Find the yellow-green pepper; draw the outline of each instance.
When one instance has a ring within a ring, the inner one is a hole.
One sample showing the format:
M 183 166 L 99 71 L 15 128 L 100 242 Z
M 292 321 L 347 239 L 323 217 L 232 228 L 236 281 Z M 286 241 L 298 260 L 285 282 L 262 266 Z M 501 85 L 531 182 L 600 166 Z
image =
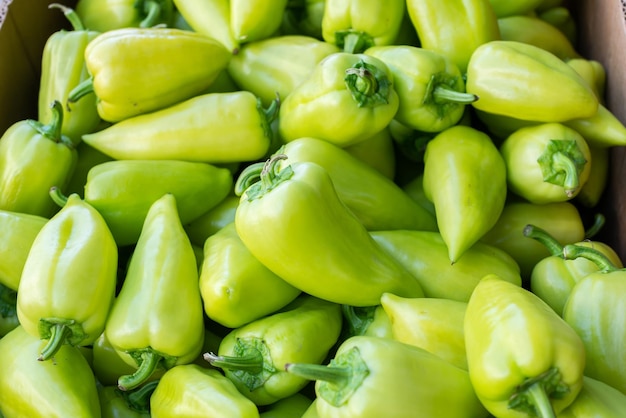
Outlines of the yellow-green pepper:
M 536 9 L 542 6 L 542 4 L 547 2 L 544 0 L 488 0 L 498 18 L 513 15 L 522 15 L 533 12 Z
M 599 61 L 581 57 L 573 58 L 566 60 L 566 63 L 576 71 L 590 86 L 601 104 L 604 104 L 605 99 L 606 81 L 606 70 L 603 64 Z
M 101 410 L 101 418 L 149 418 L 150 414 L 149 409 L 150 397 L 156 386 L 159 381 L 152 381 L 132 391 L 122 391 L 115 386 L 98 386 L 98 392 Z
M 610 148 L 589 145 L 589 150 L 592 162 L 589 175 L 587 180 L 580 189 L 575 199 L 582 207 L 589 208 L 595 208 L 600 201 L 608 185 L 610 174 Z
M 573 11 L 566 4 L 554 5 L 550 5 L 544 2 L 545 6 L 541 5 L 535 11 L 538 17 L 546 22 L 551 24 L 563 33 L 572 45 L 578 45 L 579 36 L 578 23 L 577 18 L 573 15 Z
M 366 140 L 344 148 L 347 152 L 356 158 L 364 162 L 391 180 L 395 180 L 396 156 L 394 142 L 388 129 L 384 129 Z
M 234 36 L 233 31 L 231 31 L 230 8 L 230 0 L 173 0 L 176 9 L 194 31 L 207 37 L 214 39 L 224 46 L 229 53 L 236 54 L 240 46 L 239 42 Z
M 344 323 L 340 340 L 342 341 L 352 336 L 359 335 L 375 336 L 385 338 L 393 338 L 392 331 L 392 325 L 389 317 L 381 305 L 377 305 L 364 307 L 357 307 L 346 305 L 341 306 L 344 319 Z
M 275 34 L 280 28 L 288 0 L 275 0 L 271 1 L 259 0 L 230 0 L 230 29 L 233 37 L 241 44 L 257 41 L 269 38 Z
M 233 194 L 225 197 L 222 201 L 199 217 L 184 225 L 184 227 L 192 243 L 202 248 L 205 244 L 206 240 L 227 225 L 234 222 L 236 210 L 239 203 L 240 198 Z
M 95 31 L 103 32 L 118 29 L 130 27 L 140 27 L 147 28 L 162 24 L 170 26 L 173 20 L 174 9 L 172 0 L 79 0 L 76 4 L 76 11 L 83 21 L 85 26 Z
M 583 386 L 577 397 L 570 406 L 557 415 L 558 418 L 578 418 L 601 417 L 619 417 L 626 409 L 626 395 L 613 387 L 598 380 L 585 376 L 583 379 Z

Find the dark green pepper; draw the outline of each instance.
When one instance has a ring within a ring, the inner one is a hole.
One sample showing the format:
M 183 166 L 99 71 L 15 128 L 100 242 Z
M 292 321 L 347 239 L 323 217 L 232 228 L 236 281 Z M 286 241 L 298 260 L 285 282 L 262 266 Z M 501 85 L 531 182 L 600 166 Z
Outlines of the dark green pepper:
M 171 25 L 173 17 L 174 9 L 172 0 L 79 0 L 76 4 L 76 11 L 83 21 L 85 26 L 93 30 L 101 32 L 130 27 L 138 27 L 149 28 L 160 24 Z
M 312 402 L 312 400 L 306 396 L 300 393 L 297 393 L 286 398 L 284 398 L 264 408 L 260 415 L 261 418 L 286 418 L 301 417 L 310 406 Z
M 281 32 L 290 35 L 299 35 L 310 36 L 320 40 L 323 40 L 322 31 L 322 23 L 326 0 L 297 0 L 288 2 L 286 7 L 281 26 Z

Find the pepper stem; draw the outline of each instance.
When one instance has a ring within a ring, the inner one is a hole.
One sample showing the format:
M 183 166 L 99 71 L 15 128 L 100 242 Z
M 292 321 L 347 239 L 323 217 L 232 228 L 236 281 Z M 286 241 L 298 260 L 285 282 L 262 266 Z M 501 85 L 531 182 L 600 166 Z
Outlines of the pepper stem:
M 132 374 L 119 377 L 118 382 L 118 388 L 123 391 L 134 389 L 144 383 L 155 371 L 162 359 L 162 356 L 149 348 L 147 349 L 141 350 L 138 361 L 139 365 L 138 369 Z
M 41 352 L 39 357 L 36 359 L 39 361 L 44 361 L 49 359 L 53 357 L 72 334 L 71 328 L 65 324 L 58 323 L 60 324 L 54 324 L 50 329 L 51 335 L 47 343 Z
M 94 93 L 93 77 L 88 77 L 76 86 L 69 92 L 67 100 L 67 109 L 70 110 L 69 105 L 71 103 L 77 102 L 81 98 L 87 95 L 87 94 Z
M 439 85 L 434 88 L 432 93 L 433 95 L 434 102 L 438 104 L 447 103 L 454 102 L 452 103 L 466 104 L 470 104 L 478 100 L 478 96 L 474 94 L 463 92 L 461 92 Z
M 585 239 L 590 239 L 594 237 L 601 229 L 604 225 L 606 221 L 606 219 L 604 215 L 600 213 L 597 213 L 594 217 L 594 221 L 592 225 L 585 231 Z
M 346 69 L 344 80 L 346 87 L 359 107 L 373 107 L 380 105 L 389 104 L 388 99 L 391 92 L 391 83 L 386 73 L 376 66 L 361 60 L 351 67 Z
M 139 26 L 142 28 L 149 28 L 154 26 L 158 23 L 159 17 L 162 11 L 161 4 L 157 1 L 144 1 L 142 9 L 145 14 L 146 12 L 146 17 L 140 22 Z
M 525 237 L 531 238 L 539 242 L 545 246 L 550 252 L 554 256 L 562 256 L 563 252 L 563 246 L 551 235 L 545 230 L 537 226 L 531 224 L 527 224 L 523 229 L 523 233 Z
M 568 260 L 572 260 L 581 257 L 585 258 L 595 263 L 601 272 L 609 272 L 619 270 L 619 268 L 612 263 L 609 258 L 599 251 L 593 248 L 589 247 L 572 244 L 568 244 L 563 247 L 563 257 Z
M 49 194 L 52 199 L 59 207 L 63 207 L 67 203 L 68 197 L 63 194 L 59 187 L 55 186 L 54 186 L 49 189 Z
M 567 196 L 571 198 L 575 195 L 579 187 L 579 179 L 577 167 L 569 156 L 561 152 L 555 152 L 552 157 L 552 161 L 554 170 L 563 172 L 564 176 L 563 187 Z
M 150 405 L 150 397 L 156 388 L 159 380 L 154 380 L 147 383 L 135 390 L 129 391 L 120 391 L 121 395 L 125 400 L 127 404 L 131 409 L 142 412 L 148 412 Z
M 52 3 L 47 7 L 50 9 L 56 8 L 61 10 L 71 24 L 74 31 L 84 31 L 85 27 L 83 23 L 78 15 L 73 9 L 58 3 Z
M 516 392 L 510 398 L 508 404 L 509 408 L 525 413 L 531 416 L 536 416 L 540 418 L 555 418 L 556 416 L 550 400 L 551 397 L 557 399 L 566 395 L 569 391 L 569 387 L 561 381 L 561 374 L 557 368 L 553 367 L 540 375 L 527 379 L 516 388 Z
M 376 306 L 362 307 L 357 307 L 343 304 L 341 307 L 343 315 L 347 323 L 347 331 L 349 335 L 364 335 L 372 321 L 373 323 Z
M 253 164 L 249 171 L 244 170 L 236 182 L 236 192 L 241 191 L 244 186 L 249 185 L 244 189 L 246 193 L 248 201 L 251 201 L 261 197 L 266 193 L 274 189 L 277 185 L 290 178 L 293 174 L 293 170 L 290 165 L 281 168 L 279 164 L 281 160 L 287 159 L 287 155 L 282 153 L 280 148 L 277 153 L 271 156 L 262 166 L 260 173 L 258 171 L 259 166 Z M 250 184 L 250 182 L 258 177 L 260 181 Z
M 548 141 L 544 150 L 537 160 L 541 170 L 544 182 L 550 183 L 564 188 L 566 195 L 570 198 L 576 195 L 580 185 L 579 177 L 584 168 L 587 161 L 583 153 L 575 140 L 553 139 Z
M 529 387 L 527 394 L 534 399 L 534 403 L 536 407 L 537 416 L 540 418 L 556 418 L 556 415 L 548 397 L 544 389 L 540 383 L 535 383 Z
M 266 162 L 260 162 L 258 163 L 251 164 L 244 168 L 238 177 L 234 187 L 234 191 L 235 195 L 240 196 L 245 192 L 245 190 L 260 179 L 260 175 Z
M 301 363 L 287 363 L 285 366 L 285 371 L 308 380 L 317 381 L 319 380 L 331 383 L 338 386 L 345 386 L 351 377 L 351 372 L 349 367 L 328 366 L 315 364 Z
M 354 54 L 361 53 L 374 44 L 373 38 L 368 34 L 361 31 L 347 30 L 345 31 L 337 31 L 335 34 L 335 39 L 337 46 L 343 49 L 343 52 Z
M 213 366 L 223 369 L 234 370 L 242 370 L 254 373 L 260 373 L 263 368 L 263 362 L 264 360 L 262 354 L 258 351 L 252 351 L 244 356 L 223 356 L 217 355 L 211 352 L 206 353 L 203 355 L 203 359 L 209 362 Z

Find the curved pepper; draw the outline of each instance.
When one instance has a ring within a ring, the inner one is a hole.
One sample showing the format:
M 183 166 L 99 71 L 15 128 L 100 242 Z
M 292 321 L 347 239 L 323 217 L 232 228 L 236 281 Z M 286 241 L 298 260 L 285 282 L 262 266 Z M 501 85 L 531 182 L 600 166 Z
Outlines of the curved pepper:
M 6 130 L 0 139 L 0 209 L 45 217 L 49 217 L 58 211 L 58 206 L 50 199 L 49 192 L 50 188 L 55 186 L 65 190 L 77 163 L 77 153 L 70 139 L 60 133 L 63 119 L 63 111 L 61 103 L 56 100 L 52 105 L 53 117 L 50 123 L 45 125 L 38 121 L 29 119 L 16 122 Z
M 203 162 L 213 164 L 240 162 L 257 160 L 265 156 L 270 148 L 273 135 L 270 125 L 278 113 L 278 100 L 274 101 L 268 109 L 263 109 L 259 99 L 253 94 L 244 90 L 235 92 L 203 94 L 180 102 L 166 108 L 128 118 L 109 127 L 82 137 L 83 141 L 112 158 L 119 160 L 174 160 Z
M 21 325 L 0 339 L 0 411 L 7 417 L 22 417 L 43 418 L 51 416 L 85 418 L 100 417 L 100 407 L 95 379 L 88 363 L 77 347 L 63 345 L 55 356 L 54 362 L 41 362 L 36 359 L 43 345 L 40 339 L 28 333 Z
M 218 371 L 214 369 L 205 368 L 195 364 L 175 366 L 167 371 L 161 379 L 150 399 L 150 412 L 152 418 L 203 418 L 208 416 L 218 418 L 259 418 L 259 413 L 256 405 L 239 392 L 232 382 Z
M 442 237 L 447 244 L 450 261 L 455 262 L 476 242 L 493 227 L 502 212 L 507 194 L 506 166 L 503 158 L 488 135 L 469 126 L 456 125 L 441 132 L 427 144 L 424 159 L 424 173 L 423 182 L 425 195 L 434 205 L 438 227 Z
M 563 309 L 563 318 L 580 336 L 584 344 L 586 359 L 585 375 L 603 382 L 626 394 L 626 357 L 623 350 L 626 345 L 626 310 L 623 303 L 626 292 L 626 269 L 618 268 L 602 253 L 592 248 L 575 245 L 566 245 L 563 249 L 564 258 L 569 260 L 584 257 L 596 263 L 599 271 L 589 274 L 573 287 Z
M 85 51 L 85 61 L 90 77 L 73 88 L 68 97 L 70 105 L 90 93 L 96 94 L 98 113 L 103 120 L 110 122 L 118 122 L 133 116 L 165 108 L 201 93 L 213 83 L 221 71 L 225 69 L 230 58 L 230 53 L 217 41 L 195 32 L 171 28 L 125 28 L 104 32 L 89 43 Z
M 162 24 L 169 26 L 173 21 L 174 9 L 172 0 L 79 0 L 76 4 L 76 11 L 83 21 L 85 26 L 95 31 L 104 32 L 116 29 L 132 27 L 138 27 L 147 28 Z
M 60 211 L 44 225 L 34 240 L 25 263 L 18 289 L 17 312 L 21 324 L 28 333 L 48 341 L 40 353 L 39 360 L 52 359 L 63 344 L 86 346 L 94 343 L 103 331 L 115 293 L 117 277 L 118 257 L 118 248 L 104 220 L 97 210 L 73 193 L 67 199 Z
M 626 395 L 613 387 L 598 380 L 585 376 L 583 379 L 583 386 L 577 397 L 572 404 L 558 415 L 558 418 L 585 418 L 594 416 L 601 417 L 619 417 L 626 409 Z
M 217 41 L 231 54 L 236 55 L 240 45 L 239 41 L 235 37 L 231 30 L 230 9 L 230 0 L 173 0 L 176 9 L 181 15 L 187 23 L 195 32 Z
M 149 410 L 150 397 L 159 381 L 152 381 L 133 391 L 122 391 L 115 386 L 102 386 L 98 387 L 99 400 L 102 413 L 101 418 L 148 418 L 151 416 Z
M 526 120 L 541 122 L 563 122 L 571 119 L 592 117 L 597 111 L 599 103 L 593 91 L 575 70 L 555 55 L 539 47 L 521 42 L 500 40 L 486 43 L 480 46 L 474 51 L 468 64 L 466 78 L 466 91 L 480 97 L 472 106 L 477 109 L 495 114 Z
M 480 281 L 467 304 L 464 323 L 465 341 L 469 374 L 474 389 L 481 402 L 492 415 L 503 418 L 535 416 L 542 417 L 553 417 L 572 403 L 582 386 L 585 363 L 585 348 L 581 339 L 574 329 L 537 296 L 525 289 L 502 280 L 497 275 L 489 274 Z
M 305 379 L 285 372 L 284 367 L 287 362 L 322 363 L 339 338 L 342 322 L 340 305 L 308 295 L 303 295 L 276 313 L 254 321 L 229 332 L 220 343 L 218 353 L 207 353 L 203 356 L 211 365 L 222 368 L 226 376 L 231 379 L 240 392 L 258 405 L 267 405 L 293 395 L 303 389 L 309 382 Z
M 504 140 L 500 147 L 500 152 L 506 165 L 506 171 L 508 190 L 533 203 L 540 204 L 560 202 L 570 200 L 576 196 L 589 177 L 592 163 L 589 148 L 584 138 L 575 130 L 559 123 L 546 123 L 519 129 Z
M 328 56 L 316 65 L 309 77 L 295 88 L 285 99 L 281 105 L 278 122 L 278 133 L 285 143 L 301 137 L 313 137 L 325 140 L 342 147 L 355 144 L 368 138 L 385 128 L 394 117 L 399 105 L 398 96 L 393 86 L 393 77 L 385 63 L 370 55 L 339 52 Z
M 151 205 L 165 194 L 170 193 L 176 197 L 181 222 L 185 224 L 197 218 L 221 202 L 232 191 L 233 177 L 228 169 L 202 163 L 171 160 L 115 160 L 96 165 L 89 171 L 84 191 L 84 199 L 97 209 L 105 219 L 119 246 L 131 245 L 137 242 L 143 223 Z
M 316 407 L 319 417 L 334 418 L 415 417 L 416 411 L 423 417 L 484 417 L 487 413 L 476 397 L 467 372 L 422 349 L 390 339 L 362 336 L 355 336 L 343 341 L 328 365 L 292 363 L 286 365 L 286 371 L 315 381 Z
M 405 10 L 405 2 L 401 0 L 394 0 L 383 2 L 375 0 L 326 0 L 321 25 L 323 41 L 335 45 L 348 53 L 361 53 L 370 47 L 377 45 L 393 45 L 399 33 Z
M 418 297 L 423 295 L 421 287 L 415 278 L 381 248 L 376 243 L 359 220 L 345 205 L 338 196 L 328 172 L 318 164 L 307 162 L 280 164 L 285 155 L 277 154 L 270 159 L 261 173 L 259 181 L 255 183 L 240 177 L 238 181 L 244 191 L 236 213 L 235 224 L 240 238 L 253 255 L 263 264 L 293 286 L 314 296 L 341 304 L 357 306 L 377 305 L 383 292 L 393 292 L 401 295 Z M 310 254 L 314 254 L 321 262 L 310 263 Z M 295 242 L 306 242 L 306 252 L 299 246 Z
M 263 0 L 230 0 L 230 29 L 233 37 L 241 44 L 257 41 L 269 38 L 277 32 L 281 25 L 283 15 L 287 6 L 288 0 L 275 0 L 270 2 Z
M 388 129 L 384 129 L 366 140 L 344 148 L 347 152 L 356 158 L 364 162 L 391 180 L 395 179 L 396 158 L 394 142 Z
M 203 249 L 204 257 L 199 276 L 199 284 L 205 312 L 209 318 L 226 327 L 237 328 L 262 317 L 268 315 L 285 306 L 297 297 L 301 292 L 268 269 L 251 254 L 238 236 L 234 222 L 231 222 L 206 240 Z
M 41 73 L 38 95 L 38 120 L 44 124 L 50 123 L 55 115 L 49 104 L 56 100 L 65 103 L 71 90 L 78 84 L 88 78 L 84 55 L 87 44 L 100 34 L 92 28 L 86 29 L 78 14 L 72 9 L 59 4 L 53 3 L 48 8 L 60 8 L 73 26 L 73 30 L 61 30 L 49 36 L 42 52 Z M 60 132 L 70 138 L 75 145 L 81 141 L 81 135 L 92 132 L 96 129 L 101 121 L 96 108 L 96 98 L 92 96 L 80 102 L 74 104 L 65 112 Z
M 0 284 L 0 339 L 14 329 L 19 325 L 19 320 L 17 316 L 16 306 L 17 302 L 17 291 Z
M 440 53 L 423 48 L 408 46 L 394 45 L 392 46 L 377 46 L 367 49 L 364 53 L 378 58 L 388 66 L 394 80 L 394 88 L 399 97 L 399 107 L 395 117 L 399 122 L 413 129 L 425 132 L 439 132 L 458 123 L 464 114 L 465 106 L 477 100 L 477 96 L 465 92 L 465 85 L 460 69 L 449 59 Z

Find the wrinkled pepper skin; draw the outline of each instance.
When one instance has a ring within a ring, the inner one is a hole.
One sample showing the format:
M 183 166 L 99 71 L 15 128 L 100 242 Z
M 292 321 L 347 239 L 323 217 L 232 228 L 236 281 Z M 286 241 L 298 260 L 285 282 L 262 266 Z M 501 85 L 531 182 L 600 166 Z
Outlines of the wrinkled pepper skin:
M 36 359 L 44 344 L 39 338 L 31 335 L 19 326 L 0 340 L 0 408 L 0 413 L 6 418 L 30 417 L 34 418 L 63 417 L 90 418 L 99 418 L 101 414 L 95 379 L 87 361 L 77 347 L 65 345 L 56 353 L 54 362 L 49 361 L 41 362 Z
M 357 217 L 368 230 L 396 230 L 403 229 L 437 231 L 437 223 L 435 217 L 413 201 L 404 191 L 391 180 L 376 171 L 365 163 L 359 161 L 346 150 L 323 140 L 309 137 L 303 137 L 285 144 L 280 151 L 285 154 L 289 162 L 310 162 L 318 164 L 326 170 L 330 176 L 336 191 L 340 199 Z M 386 202 L 383 206 L 379 202 Z
M 317 64 L 308 78 L 296 87 L 284 100 L 281 104 L 278 121 L 278 133 L 285 143 L 301 137 L 312 137 L 325 140 L 341 147 L 352 145 L 368 138 L 385 128 L 394 117 L 399 105 L 399 100 L 393 84 L 393 77 L 386 64 L 370 55 L 340 52 L 329 55 Z
M 238 236 L 234 222 L 231 222 L 206 240 L 203 249 L 204 256 L 199 279 L 199 284 L 205 312 L 209 318 L 226 327 L 237 328 L 276 311 L 294 300 L 301 292 L 268 269 L 252 255 Z
M 86 27 L 92 30 L 102 32 L 123 28 L 136 27 L 148 28 L 160 24 L 171 26 L 173 21 L 174 9 L 172 0 L 79 0 L 76 4 L 76 11 L 83 21 Z
M 268 405 L 297 393 L 307 385 L 308 380 L 288 373 L 284 370 L 286 363 L 296 361 L 310 363 L 321 364 L 338 340 L 342 325 L 342 318 L 340 305 L 308 295 L 303 295 L 279 311 L 232 330 L 221 341 L 217 355 L 210 353 L 205 354 L 205 358 L 211 365 L 222 368 L 225 374 L 235 385 L 242 394 L 258 405 Z
M 116 289 L 118 260 L 118 248 L 105 221 L 98 211 L 75 194 L 69 196 L 61 210 L 44 225 L 34 240 L 25 263 L 18 289 L 17 310 L 18 317 L 24 329 L 32 335 L 49 341 L 38 359 L 49 360 L 62 345 L 86 346 L 95 342 L 104 329 Z
M 585 376 L 583 379 L 583 386 L 577 397 L 572 404 L 557 416 L 559 418 L 586 418 L 619 417 L 626 409 L 626 395 L 613 387 L 598 380 Z
M 230 0 L 230 29 L 233 37 L 241 44 L 257 41 L 269 38 L 277 32 L 281 25 L 282 21 L 282 17 L 285 11 L 288 1 L 284 0 L 265 1 L 263 0 Z
M 240 393 L 232 382 L 217 370 L 202 367 L 195 364 L 175 366 L 167 371 L 161 379 L 150 399 L 150 410 L 152 418 L 203 418 L 208 416 L 218 418 L 230 418 L 234 417 L 247 418 L 259 418 L 259 413 L 255 404 Z
M 251 92 L 261 99 L 264 105 L 269 105 L 277 96 L 282 100 L 286 97 L 300 84 L 307 79 L 314 67 L 323 59 L 329 55 L 341 51 L 336 46 L 309 36 L 297 35 L 284 35 L 244 44 L 230 60 L 227 69 L 234 82 L 242 89 Z
M 439 230 L 448 247 L 450 261 L 455 262 L 476 242 L 493 227 L 502 212 L 507 194 L 506 169 L 504 159 L 488 135 L 470 126 L 456 125 L 441 132 L 427 144 L 424 159 L 424 172 L 423 182 L 425 195 L 434 205 Z
M 422 349 L 390 339 L 364 336 L 356 336 L 343 341 L 328 365 L 318 365 L 291 363 L 286 367 L 289 372 L 315 379 L 316 407 L 319 417 L 334 418 L 415 417 L 417 410 L 420 417 L 430 418 L 441 417 L 487 417 L 487 412 L 476 397 L 467 372 Z
M 17 291 L 0 284 L 0 338 L 1 338 L 20 325 L 16 310 L 17 298 Z
M 466 72 L 471 56 L 478 47 L 486 43 L 500 39 L 499 29 L 496 16 L 488 0 L 445 0 L 434 2 L 427 0 L 407 0 L 407 11 L 419 38 L 421 47 L 437 52 L 447 57 L 456 65 L 462 73 Z
M 196 261 L 192 246 L 182 227 L 177 210 L 176 198 L 171 194 L 165 194 L 152 205 L 146 217 L 143 228 L 132 257 L 121 289 L 113 305 L 105 327 L 106 338 L 127 363 L 137 368 L 135 373 L 118 378 L 118 387 L 123 390 L 133 389 L 146 381 L 159 368 L 169 369 L 175 365 L 191 363 L 200 353 L 204 342 L 204 329 L 202 303 L 198 283 L 198 274 Z
M 5 210 L 35 215 L 48 218 L 58 211 L 58 206 L 49 198 L 49 191 L 51 187 L 58 187 L 64 190 L 75 169 L 77 158 L 77 153 L 70 139 L 60 133 L 63 119 L 63 111 L 61 103 L 56 100 L 52 105 L 54 116 L 51 122 L 45 125 L 38 121 L 29 119 L 19 121 L 10 126 L 0 138 L 0 210 Z
M 230 0 L 173 0 L 176 9 L 182 16 L 189 26 L 196 32 L 210 38 L 217 40 L 231 54 L 236 55 L 240 45 L 239 41 L 234 37 L 233 31 L 231 31 L 230 8 Z
M 52 6 L 61 9 L 72 24 L 74 30 L 61 30 L 50 35 L 45 44 L 42 54 L 40 83 L 38 93 L 38 120 L 46 125 L 53 120 L 53 113 L 49 104 L 56 100 L 65 103 L 71 90 L 77 85 L 89 77 L 85 63 L 84 54 L 87 44 L 100 34 L 92 27 L 86 29 L 77 14 L 71 9 L 57 4 Z M 83 134 L 94 132 L 101 121 L 97 111 L 95 97 L 91 96 L 78 103 L 73 104 L 64 114 L 61 130 L 62 134 L 67 136 L 75 144 L 79 143 Z
M 270 125 L 278 111 L 276 102 L 266 112 L 255 95 L 247 91 L 239 91 L 227 93 L 208 93 L 191 98 L 163 109 L 131 117 L 102 130 L 82 136 L 84 142 L 116 160 L 173 160 L 203 162 L 213 164 L 233 163 L 257 160 L 265 156 L 269 149 L 273 136 Z
M 0 210 L 0 229 L 2 232 L 2 240 L 0 240 L 0 284 L 16 291 L 18 288 L 22 273 L 23 268 L 29 252 L 36 237 L 48 220 L 44 217 L 16 212 Z
M 361 53 L 370 47 L 377 45 L 390 45 L 394 43 L 399 33 L 405 11 L 405 2 L 401 0 L 395 0 L 383 2 L 376 0 L 326 0 L 321 25 L 323 41 L 335 45 L 348 53 Z
M 399 231 L 374 231 L 370 233 L 379 246 L 406 268 L 419 282 L 426 297 L 448 299 L 464 302 L 468 301 L 475 287 L 482 277 L 489 273 L 497 273 L 502 279 L 519 286 L 522 282 L 518 265 L 512 257 L 504 251 L 493 246 L 478 242 L 471 247 L 454 263 L 450 263 L 447 246 L 439 233 L 427 231 Z
M 377 244 L 360 221 L 345 205 L 338 196 L 328 172 L 317 163 L 288 161 L 280 166 L 284 154 L 277 154 L 270 159 L 258 182 L 245 187 L 236 213 L 235 224 L 241 240 L 255 257 L 267 267 L 293 286 L 311 295 L 337 303 L 355 306 L 377 305 L 383 292 L 391 292 L 406 296 L 421 297 L 423 292 L 417 280 Z M 309 263 L 310 254 L 316 254 L 320 263 Z M 294 242 L 305 243 L 306 252 L 301 246 L 293 247 Z M 333 276 L 328 276 L 327 271 L 333 271 Z
M 465 84 L 458 66 L 445 56 L 437 52 L 422 48 L 411 46 L 394 45 L 390 46 L 377 46 L 367 49 L 364 53 L 378 58 L 388 66 L 393 76 L 395 89 L 399 97 L 399 108 L 394 119 L 413 129 L 425 132 L 439 132 L 458 123 L 464 114 L 465 105 L 477 100 L 476 96 L 465 93 Z
M 597 112 L 599 103 L 593 91 L 575 70 L 555 55 L 539 47 L 521 42 L 499 40 L 483 44 L 474 51 L 468 64 L 466 78 L 466 92 L 478 95 L 479 99 L 471 104 L 474 108 L 487 112 L 525 120 L 541 122 L 563 122 L 571 119 L 591 117 Z
M 221 229 L 235 220 L 235 214 L 240 198 L 233 194 L 225 197 L 222 201 L 199 217 L 184 225 L 184 227 L 192 243 L 202 248 L 208 238 L 221 230 Z
M 225 69 L 230 58 L 230 53 L 217 41 L 195 32 L 171 28 L 123 28 L 102 33 L 89 43 L 85 51 L 85 62 L 91 78 L 76 86 L 69 95 L 68 100 L 70 104 L 79 100 L 85 95 L 91 93 L 96 95 L 98 113 L 103 120 L 114 123 L 141 114 L 150 112 L 167 107 L 201 93 L 213 83 L 221 71 Z
M 170 193 L 176 197 L 180 219 L 183 224 L 190 222 L 205 213 L 219 203 L 231 192 L 233 181 L 231 172 L 227 169 L 204 163 L 169 160 L 116 160 L 96 165 L 89 171 L 84 192 L 85 200 L 97 209 L 105 219 L 118 245 L 123 246 L 137 243 L 143 223 L 151 205 L 165 194 Z
M 501 154 L 505 162 L 508 190 L 520 196 L 531 203 L 542 204 L 566 201 L 575 198 L 589 177 L 592 164 L 589 147 L 583 136 L 573 129 L 559 123 L 545 123 L 519 129 L 506 138 L 499 148 Z
M 525 289 L 511 284 L 491 274 L 484 277 L 476 287 L 467 305 L 464 323 L 465 341 L 469 374 L 473 386 L 480 401 L 492 415 L 503 418 L 535 415 L 541 417 L 553 417 L 572 403 L 582 386 L 585 363 L 585 348 L 581 339 L 574 329 L 537 296 Z

